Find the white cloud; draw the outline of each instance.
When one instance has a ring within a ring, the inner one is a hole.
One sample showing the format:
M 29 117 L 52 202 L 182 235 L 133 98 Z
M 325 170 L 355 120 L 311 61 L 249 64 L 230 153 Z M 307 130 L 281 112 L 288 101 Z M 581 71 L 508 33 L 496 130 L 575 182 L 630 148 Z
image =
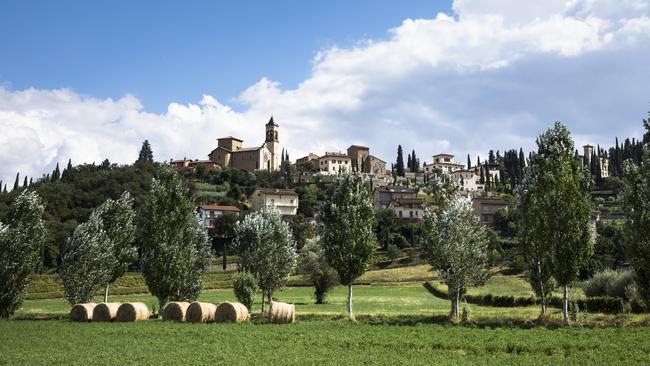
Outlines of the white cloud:
M 135 96 L 128 95 L 116 100 L 103 100 L 80 95 L 70 90 L 12 90 L 0 88 L 0 177 L 11 182 L 16 171 L 37 176 L 70 157 L 75 162 L 99 162 L 106 157 L 115 162 L 133 162 L 143 139 L 151 140 L 157 160 L 182 157 L 205 158 L 219 136 L 236 135 L 245 139 L 248 146 L 262 143 L 264 123 L 272 113 L 281 126 L 281 139 L 295 160 L 301 153 L 343 150 L 352 143 L 368 144 L 374 153 L 391 162 L 398 143 L 408 151 L 415 149 L 422 161 L 442 150 L 458 154 L 463 162 L 467 153 L 485 155 L 487 149 L 532 148 L 536 135 L 556 120 L 564 120 L 575 133 L 577 143 L 608 144 L 615 136 L 640 135 L 640 120 L 647 108 L 650 52 L 650 11 L 647 0 L 603 1 L 584 0 L 529 2 L 510 0 L 455 0 L 453 14 L 439 14 L 429 19 L 408 19 L 391 31 L 388 40 L 361 40 L 354 48 L 325 48 L 314 58 L 312 74 L 294 89 L 284 89 L 280 83 L 264 78 L 244 91 L 237 99 L 246 108 L 239 113 L 207 95 L 197 104 L 171 103 L 164 114 L 147 113 Z

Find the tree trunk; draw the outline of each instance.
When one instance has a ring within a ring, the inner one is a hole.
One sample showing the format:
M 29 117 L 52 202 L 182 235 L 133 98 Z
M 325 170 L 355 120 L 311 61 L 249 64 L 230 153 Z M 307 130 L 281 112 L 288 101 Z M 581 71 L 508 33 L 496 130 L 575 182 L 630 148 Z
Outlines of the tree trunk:
M 162 310 L 166 303 L 166 299 L 160 298 L 158 299 L 159 303 L 159 307 L 158 312 L 160 314 L 162 314 Z
M 348 311 L 349 319 L 351 320 L 355 320 L 353 313 L 352 304 L 352 284 L 349 284 L 348 287 Z
M 459 317 L 459 305 L 460 301 L 459 300 L 460 296 L 460 292 L 456 290 L 454 290 L 450 297 L 451 303 L 451 311 L 450 315 L 452 319 L 453 320 L 457 320 Z
M 569 292 L 568 285 L 564 285 L 563 288 L 563 300 L 562 311 L 563 319 L 564 323 L 568 323 L 569 319 L 568 316 L 568 300 Z
M 541 264 L 539 260 L 538 259 L 537 264 L 538 278 L 540 291 L 540 295 L 541 313 L 542 316 L 546 315 L 546 302 L 542 277 Z
M 264 312 L 265 295 L 265 294 L 262 290 L 262 295 L 261 308 L 261 313 L 263 316 Z
M 222 265 L 223 271 L 226 271 L 227 267 L 227 241 L 224 241 L 222 253 L 223 253 L 222 258 Z
M 109 286 L 109 284 L 106 284 L 105 289 L 104 297 L 104 301 L 102 302 L 106 303 L 108 302 Z

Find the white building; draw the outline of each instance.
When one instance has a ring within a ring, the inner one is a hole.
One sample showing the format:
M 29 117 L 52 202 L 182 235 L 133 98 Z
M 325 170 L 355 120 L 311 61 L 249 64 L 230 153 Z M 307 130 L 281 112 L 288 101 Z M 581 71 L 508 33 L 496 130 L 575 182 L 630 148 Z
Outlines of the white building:
M 340 173 L 347 173 L 351 172 L 351 157 L 347 155 L 340 152 L 327 152 L 322 156 L 318 160 L 318 169 L 321 175 L 337 175 Z
M 462 170 L 457 170 L 451 173 L 451 176 L 453 181 L 459 189 L 460 191 L 467 192 L 476 192 L 484 190 L 484 184 L 480 184 L 480 174 L 477 174 L 475 169 L 468 170 L 466 169 L 460 169 Z
M 453 162 L 454 155 L 448 154 L 437 154 L 433 156 L 433 163 L 424 166 L 424 170 L 425 174 L 429 174 L 435 172 L 433 171 L 439 170 L 446 174 L 452 173 L 454 171 L 463 169 L 465 166 L 464 164 L 460 164 Z
M 387 207 L 393 209 L 398 220 L 403 223 L 416 223 L 421 222 L 424 213 L 425 205 L 424 200 L 419 198 L 397 198 L 391 202 Z
M 240 209 L 234 206 L 226 206 L 206 204 L 204 205 L 199 205 L 198 210 L 203 226 L 207 228 L 214 228 L 216 218 L 227 212 L 235 213 L 239 213 Z
M 253 209 L 258 210 L 264 207 L 269 208 L 274 208 L 280 211 L 281 214 L 285 216 L 292 216 L 296 215 L 298 207 L 298 194 L 292 189 L 259 188 L 253 192 L 251 197 Z

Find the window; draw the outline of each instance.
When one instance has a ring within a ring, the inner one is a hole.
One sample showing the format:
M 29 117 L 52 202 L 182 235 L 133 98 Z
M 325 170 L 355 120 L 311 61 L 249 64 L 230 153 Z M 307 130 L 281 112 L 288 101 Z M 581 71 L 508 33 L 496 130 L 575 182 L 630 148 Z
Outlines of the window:
M 292 198 L 290 201 L 291 206 L 292 205 L 294 204 L 294 200 Z
M 342 161 L 340 160 L 339 159 L 338 164 L 342 164 Z
M 397 212 L 400 214 L 398 215 L 400 219 L 401 217 L 402 219 L 403 213 L 401 210 Z
M 409 215 L 412 219 L 414 215 L 413 212 L 413 211 L 409 211 Z
M 419 215 L 419 211 L 415 211 L 415 216 L 418 217 Z
M 331 163 L 334 164 L 336 163 L 336 160 L 332 160 Z
M 274 206 L 275 202 L 274 203 L 274 199 L 272 199 L 270 200 L 271 206 Z

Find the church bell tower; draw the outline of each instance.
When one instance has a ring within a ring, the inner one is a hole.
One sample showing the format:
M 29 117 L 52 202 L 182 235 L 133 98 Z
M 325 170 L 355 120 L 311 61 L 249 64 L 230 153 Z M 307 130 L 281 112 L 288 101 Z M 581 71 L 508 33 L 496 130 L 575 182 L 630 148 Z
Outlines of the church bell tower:
M 265 142 L 267 147 L 271 153 L 271 162 L 270 166 L 272 171 L 279 170 L 281 162 L 280 161 L 279 151 L 281 150 L 278 133 L 279 133 L 279 125 L 275 123 L 272 115 L 270 119 L 266 126 L 266 137 Z

